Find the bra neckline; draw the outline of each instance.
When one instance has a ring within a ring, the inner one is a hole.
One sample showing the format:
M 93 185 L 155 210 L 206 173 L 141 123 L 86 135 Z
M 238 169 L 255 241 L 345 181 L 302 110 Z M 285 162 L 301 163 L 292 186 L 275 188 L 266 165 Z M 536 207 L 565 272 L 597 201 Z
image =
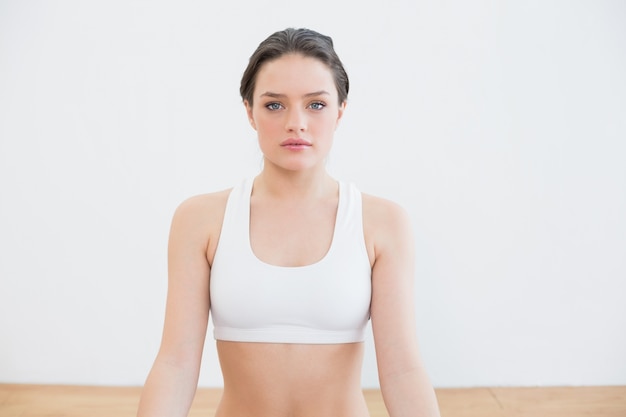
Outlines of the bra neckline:
M 339 193 L 337 210 L 335 216 L 333 232 L 330 244 L 324 255 L 318 260 L 309 264 L 297 266 L 293 266 L 275 265 L 262 260 L 257 256 L 252 247 L 250 233 L 251 205 L 251 197 L 254 180 L 253 178 L 248 178 L 245 183 L 244 192 L 244 203 L 246 208 L 245 213 L 245 224 L 246 246 L 249 253 L 255 262 L 265 267 L 283 270 L 302 270 L 319 266 L 324 264 L 334 251 L 337 239 L 340 220 L 343 216 L 345 203 L 346 193 L 344 189 L 344 185 L 341 181 L 337 181 Z

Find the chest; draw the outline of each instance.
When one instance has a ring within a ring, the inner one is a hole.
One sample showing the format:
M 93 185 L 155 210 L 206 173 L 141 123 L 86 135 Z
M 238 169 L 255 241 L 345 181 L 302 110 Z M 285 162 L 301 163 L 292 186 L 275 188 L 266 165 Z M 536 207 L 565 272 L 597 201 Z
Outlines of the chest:
M 250 210 L 249 236 L 251 249 L 257 258 L 266 263 L 278 266 L 303 266 L 312 264 L 322 259 L 329 250 L 333 242 L 337 213 L 337 201 L 330 200 L 316 205 L 285 205 L 259 204 L 251 203 Z

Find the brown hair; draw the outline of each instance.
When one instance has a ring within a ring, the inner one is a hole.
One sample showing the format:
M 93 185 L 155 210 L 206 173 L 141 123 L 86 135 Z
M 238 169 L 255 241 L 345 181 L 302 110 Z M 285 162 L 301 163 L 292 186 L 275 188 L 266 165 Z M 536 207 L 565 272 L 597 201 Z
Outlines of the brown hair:
M 263 64 L 287 54 L 298 54 L 317 59 L 329 67 L 333 75 L 338 94 L 340 104 L 347 100 L 349 88 L 349 82 L 347 74 L 342 63 L 334 49 L 332 38 L 309 29 L 303 28 L 289 28 L 276 32 L 261 42 L 250 58 L 248 65 L 242 77 L 240 88 L 240 92 L 242 99 L 252 105 L 257 74 Z

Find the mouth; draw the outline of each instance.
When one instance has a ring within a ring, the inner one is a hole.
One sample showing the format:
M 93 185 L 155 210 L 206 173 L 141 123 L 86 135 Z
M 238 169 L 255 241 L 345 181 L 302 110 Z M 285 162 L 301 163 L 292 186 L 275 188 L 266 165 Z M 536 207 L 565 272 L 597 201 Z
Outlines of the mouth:
M 281 143 L 280 145 L 284 147 L 296 147 L 300 148 L 304 147 L 308 147 L 312 146 L 312 143 L 307 141 L 303 139 L 295 138 L 289 138 L 282 142 Z

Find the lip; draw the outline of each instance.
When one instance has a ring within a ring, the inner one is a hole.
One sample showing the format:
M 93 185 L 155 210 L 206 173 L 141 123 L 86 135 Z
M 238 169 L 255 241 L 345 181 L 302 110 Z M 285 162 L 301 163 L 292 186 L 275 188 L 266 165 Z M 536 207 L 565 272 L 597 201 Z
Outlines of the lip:
M 303 139 L 299 138 L 289 138 L 281 142 L 280 146 L 289 148 L 300 149 L 312 146 L 312 143 Z

